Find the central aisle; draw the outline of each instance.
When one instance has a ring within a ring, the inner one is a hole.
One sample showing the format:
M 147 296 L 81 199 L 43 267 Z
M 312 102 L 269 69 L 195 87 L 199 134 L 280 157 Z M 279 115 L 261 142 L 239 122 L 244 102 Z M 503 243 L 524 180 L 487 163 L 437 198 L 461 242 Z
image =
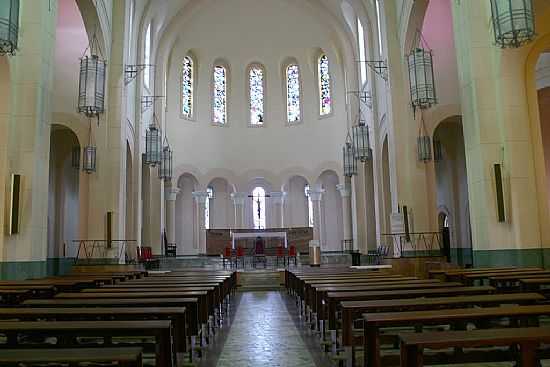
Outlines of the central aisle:
M 283 299 L 284 295 L 279 292 L 271 291 L 267 292 L 243 292 L 226 341 L 217 363 L 217 367 L 229 367 L 240 366 L 245 367 L 274 366 L 312 367 L 316 366 L 313 358 L 294 324 Z

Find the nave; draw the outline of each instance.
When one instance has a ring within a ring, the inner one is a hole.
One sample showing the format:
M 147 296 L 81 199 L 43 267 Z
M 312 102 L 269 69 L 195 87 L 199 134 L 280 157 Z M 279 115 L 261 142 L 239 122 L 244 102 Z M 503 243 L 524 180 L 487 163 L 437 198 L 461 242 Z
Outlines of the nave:
M 34 367 L 43 366 L 175 367 L 190 366 L 255 366 L 340 367 L 507 366 L 537 367 L 550 365 L 550 304 L 550 271 L 535 267 L 441 268 L 427 270 L 425 274 L 400 274 L 387 265 L 352 267 L 341 265 L 325 265 L 320 267 L 299 266 L 277 270 L 277 279 L 271 290 L 252 290 L 242 282 L 246 276 L 261 277 L 259 271 L 248 273 L 201 268 L 147 271 L 129 267 L 101 268 L 85 265 L 66 276 L 0 282 L 1 301 L 0 314 L 0 366 Z

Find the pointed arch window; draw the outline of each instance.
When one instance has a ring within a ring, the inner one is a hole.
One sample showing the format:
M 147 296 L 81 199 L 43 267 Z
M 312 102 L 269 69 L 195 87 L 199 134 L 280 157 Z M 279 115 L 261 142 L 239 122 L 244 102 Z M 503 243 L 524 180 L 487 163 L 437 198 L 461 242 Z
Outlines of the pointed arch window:
M 329 69 L 329 60 L 326 54 L 322 54 L 318 60 L 318 79 L 320 116 L 324 116 L 330 114 L 332 110 L 332 100 L 331 81 Z
M 249 102 L 250 124 L 253 126 L 262 126 L 264 123 L 265 93 L 265 68 L 261 65 L 251 65 L 248 69 L 248 92 Z
M 297 63 L 290 63 L 285 69 L 286 90 L 287 112 L 287 120 L 290 124 L 299 122 L 301 119 L 301 96 L 300 75 L 300 71 L 299 67 Z
M 260 187 L 255 187 L 252 193 L 253 199 L 253 207 L 254 229 L 266 229 L 266 215 L 265 217 L 266 212 L 265 208 L 266 200 L 265 196 L 266 196 L 264 188 Z
M 213 76 L 213 122 L 217 124 L 224 125 L 227 121 L 227 86 L 228 70 L 226 66 L 220 64 L 214 65 Z
M 194 105 L 193 101 L 194 95 L 194 89 L 195 71 L 194 69 L 195 65 L 194 61 L 192 57 L 188 55 L 184 57 L 182 68 L 182 113 L 185 118 L 192 118 Z

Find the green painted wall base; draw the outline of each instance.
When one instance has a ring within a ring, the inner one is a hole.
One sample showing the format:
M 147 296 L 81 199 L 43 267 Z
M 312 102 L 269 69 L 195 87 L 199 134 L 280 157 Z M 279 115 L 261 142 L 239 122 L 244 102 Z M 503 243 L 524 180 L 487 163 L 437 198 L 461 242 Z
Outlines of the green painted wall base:
M 0 279 L 5 280 L 20 280 L 32 278 L 39 278 L 49 276 L 62 275 L 68 273 L 72 267 L 74 260 L 69 258 L 53 258 L 43 261 L 20 261 L 0 262 Z
M 518 249 L 496 250 L 478 250 L 474 251 L 474 267 L 501 266 L 541 267 L 550 269 L 550 248 L 540 249 Z
M 464 267 L 471 266 L 472 264 L 472 249 L 470 248 L 451 248 L 450 250 L 451 262 L 460 266 Z

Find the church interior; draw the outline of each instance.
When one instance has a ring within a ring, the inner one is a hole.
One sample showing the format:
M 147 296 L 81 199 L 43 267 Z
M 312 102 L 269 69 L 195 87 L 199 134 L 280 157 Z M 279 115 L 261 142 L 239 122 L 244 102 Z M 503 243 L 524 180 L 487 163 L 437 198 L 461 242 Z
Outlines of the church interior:
M 293 367 L 550 366 L 550 0 L 0 0 L 0 251 L 0 366 L 27 367 L 52 366 L 187 367 L 270 366 Z

